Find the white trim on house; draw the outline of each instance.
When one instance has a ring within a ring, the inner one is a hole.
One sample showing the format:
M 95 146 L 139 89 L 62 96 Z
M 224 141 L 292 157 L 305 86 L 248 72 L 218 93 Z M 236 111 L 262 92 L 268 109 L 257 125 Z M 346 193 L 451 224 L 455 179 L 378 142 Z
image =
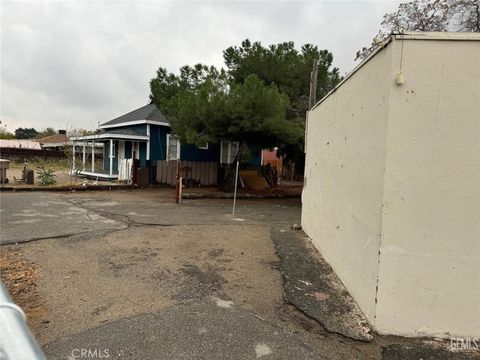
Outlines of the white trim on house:
M 180 156 L 181 152 L 180 151 L 181 147 L 181 143 L 178 137 L 169 133 L 166 138 L 166 159 L 167 161 L 172 160 L 180 160 Z M 177 151 L 176 158 L 170 158 L 169 160 L 169 151 L 170 139 L 171 137 L 175 137 L 177 141 Z
M 147 161 L 150 160 L 150 124 L 147 124 L 147 135 L 149 139 L 147 142 L 146 149 L 146 159 Z
M 110 139 L 109 142 L 110 142 L 109 153 L 109 174 L 112 175 L 113 175 L 113 159 L 115 156 L 114 142 L 113 139 Z
M 136 120 L 119 123 L 115 124 L 105 125 L 100 125 L 99 128 L 102 129 L 112 128 L 119 127 L 134 125 L 145 124 L 150 124 L 155 125 L 166 126 L 170 127 L 170 124 L 166 122 L 157 121 L 153 120 L 147 120 L 143 119 L 145 120 Z
M 125 154 L 126 142 L 125 140 L 118 140 L 118 150 L 117 171 L 119 171 L 121 167 L 122 162 L 125 158 Z
M 208 141 L 204 146 L 199 146 L 198 149 L 204 150 L 208 150 L 209 146 L 209 145 Z
M 109 139 L 123 139 L 141 141 L 148 141 L 149 137 L 145 135 L 132 135 L 118 134 L 104 133 L 106 134 L 101 134 L 91 135 L 79 137 L 73 137 L 70 139 L 75 141 L 82 140 L 90 140 Z

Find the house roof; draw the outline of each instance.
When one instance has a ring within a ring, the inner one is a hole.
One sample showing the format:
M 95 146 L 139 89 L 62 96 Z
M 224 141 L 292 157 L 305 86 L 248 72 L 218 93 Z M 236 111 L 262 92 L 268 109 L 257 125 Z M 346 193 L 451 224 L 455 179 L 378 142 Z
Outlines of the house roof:
M 65 143 L 67 142 L 67 138 L 66 134 L 56 134 L 54 135 L 48 136 L 37 140 L 40 144 L 57 143 Z
M 4 139 L 0 140 L 0 147 L 3 148 L 16 148 L 31 149 L 40 150 L 41 148 L 40 143 L 34 140 L 27 139 L 23 139 L 3 140 Z
M 167 118 L 162 114 L 155 104 L 149 104 L 142 107 L 132 111 L 126 114 L 106 122 L 100 125 L 100 128 L 110 128 L 122 126 L 140 124 L 145 123 L 156 124 L 160 125 L 169 126 L 169 122 Z
M 77 137 L 72 137 L 71 140 L 77 141 L 92 140 L 92 141 L 104 139 L 105 140 L 110 139 L 125 140 L 146 141 L 150 140 L 148 136 L 137 131 L 133 129 L 111 129 L 98 134 L 89 135 L 85 136 Z

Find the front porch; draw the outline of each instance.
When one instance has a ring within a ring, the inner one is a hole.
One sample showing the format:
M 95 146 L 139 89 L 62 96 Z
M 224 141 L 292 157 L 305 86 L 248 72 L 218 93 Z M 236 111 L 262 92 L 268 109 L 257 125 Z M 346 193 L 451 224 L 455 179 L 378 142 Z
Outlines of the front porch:
M 118 173 L 110 174 L 103 172 L 99 172 L 95 171 L 95 172 L 85 170 L 81 170 L 77 169 L 78 170 L 72 170 L 71 175 L 83 176 L 83 177 L 91 179 L 100 180 L 107 180 L 109 181 L 114 180 L 118 180 Z
M 149 137 L 130 130 L 116 130 L 118 131 L 71 138 L 73 144 L 72 167 L 71 172 L 77 175 L 102 180 L 129 180 L 132 162 L 128 159 L 141 159 L 141 150 L 148 149 Z M 95 143 L 103 143 L 103 161 L 101 166 L 95 162 Z M 82 147 L 81 155 L 82 153 L 81 161 L 76 159 L 76 146 Z M 92 149 L 90 154 L 90 148 Z

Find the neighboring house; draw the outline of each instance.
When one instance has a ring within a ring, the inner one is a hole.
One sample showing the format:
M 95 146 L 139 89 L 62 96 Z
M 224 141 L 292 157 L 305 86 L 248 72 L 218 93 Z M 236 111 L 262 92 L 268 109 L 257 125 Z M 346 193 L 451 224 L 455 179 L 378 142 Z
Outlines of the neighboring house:
M 5 149 L 18 149 L 37 150 L 41 150 L 41 146 L 40 145 L 36 140 L 30 139 L 22 139 L 16 140 L 18 139 L 6 140 L 0 139 L 0 148 Z
M 73 143 L 68 137 L 65 130 L 58 130 L 58 134 L 52 135 L 36 140 L 40 145 L 43 150 L 55 151 L 64 152 L 66 148 L 73 147 Z M 104 150 L 103 143 L 95 143 L 93 145 L 95 156 L 102 158 Z M 82 148 L 75 148 L 76 154 L 82 153 Z M 91 154 L 92 144 L 88 144 L 88 154 Z
M 282 172 L 282 160 L 283 162 L 282 156 L 278 155 L 278 149 L 276 148 L 272 150 L 264 149 L 262 152 L 261 166 L 265 166 L 270 165 L 271 167 L 276 169 L 278 176 L 281 176 Z
M 37 141 L 29 139 L 19 139 L 6 140 L 0 139 L 0 158 L 8 159 L 8 160 L 21 162 L 25 161 L 29 161 L 34 158 L 48 158 L 50 159 L 58 157 L 56 152 L 49 154 L 45 154 L 45 151 L 42 150 L 40 145 Z
M 302 198 L 302 228 L 335 271 L 378 332 L 410 336 L 428 336 L 474 338 L 480 334 L 480 226 L 480 162 L 479 158 L 480 110 L 480 33 L 419 33 L 415 32 L 394 35 L 358 66 L 309 112 L 307 121 L 305 183 Z
M 60 130 L 59 129 L 58 134 L 52 135 L 36 140 L 40 145 L 42 149 L 55 150 L 63 150 L 64 148 L 68 143 L 68 139 L 65 130 Z
M 131 159 L 134 155 L 139 163 L 139 167 L 154 167 L 156 161 L 165 161 L 182 160 L 192 162 L 211 162 L 222 164 L 229 164 L 234 160 L 238 147 L 238 142 L 222 142 L 218 144 L 207 144 L 203 147 L 198 147 L 192 144 L 182 144 L 176 136 L 172 134 L 169 122 L 166 118 L 154 104 L 149 104 L 131 112 L 104 123 L 99 126 L 104 132 L 94 135 L 71 138 L 77 145 L 85 146 L 89 143 L 96 143 L 100 142 L 104 144 L 104 160 L 102 169 L 94 168 L 94 161 L 91 169 L 86 169 L 83 161 L 80 167 L 77 161 L 77 168 L 82 168 L 77 172 L 81 175 L 92 176 L 107 179 L 117 179 L 120 165 L 123 159 Z M 261 151 L 252 146 L 250 151 L 253 155 L 250 161 L 250 165 L 260 165 Z

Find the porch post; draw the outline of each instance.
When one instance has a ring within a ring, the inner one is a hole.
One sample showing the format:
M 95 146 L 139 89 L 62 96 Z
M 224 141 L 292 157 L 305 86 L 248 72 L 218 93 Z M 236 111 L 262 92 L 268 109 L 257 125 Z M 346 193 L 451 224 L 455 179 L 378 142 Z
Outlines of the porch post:
M 72 158 L 72 171 L 75 171 L 76 170 L 75 163 L 75 153 L 76 151 L 75 146 L 75 142 L 73 142 L 72 153 L 73 151 Z
M 86 144 L 84 140 L 83 143 L 83 157 L 82 170 L 85 171 L 86 155 Z
M 150 126 L 151 125 L 147 124 L 147 134 L 148 138 L 146 146 L 146 160 L 150 160 Z
M 95 143 L 93 139 L 92 142 L 92 160 L 91 169 L 92 173 L 95 172 Z
M 113 175 L 113 139 L 110 139 L 110 149 L 109 153 L 110 157 L 110 161 L 109 165 L 110 165 L 109 171 L 110 175 Z

